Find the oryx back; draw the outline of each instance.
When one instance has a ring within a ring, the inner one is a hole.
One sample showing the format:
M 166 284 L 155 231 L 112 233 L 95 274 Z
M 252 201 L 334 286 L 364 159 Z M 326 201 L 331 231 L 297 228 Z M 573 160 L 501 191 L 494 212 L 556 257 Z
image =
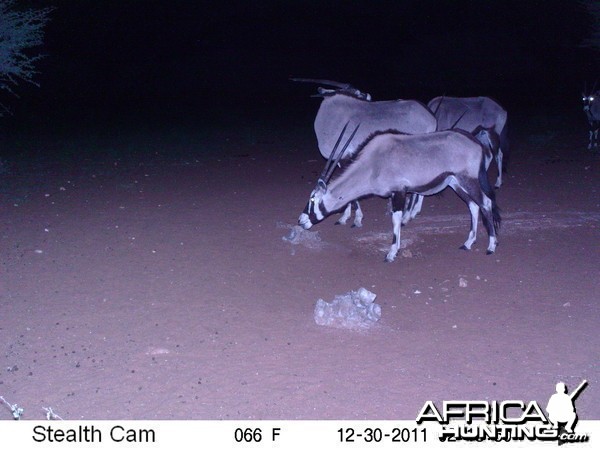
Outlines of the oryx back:
M 428 103 L 428 107 L 434 112 L 437 120 L 437 127 L 438 131 L 451 129 L 458 129 L 473 133 L 477 127 L 492 128 L 500 136 L 506 124 L 507 118 L 507 111 L 496 102 L 488 97 L 470 97 L 466 98 L 448 97 L 435 97 Z
M 359 149 L 356 159 L 340 177 L 346 177 L 354 180 L 363 178 L 363 182 L 357 185 L 355 189 L 365 188 L 373 191 L 375 195 L 386 197 L 395 192 L 417 193 L 427 195 L 441 191 L 447 186 L 449 176 L 463 176 L 477 179 L 483 155 L 481 145 L 468 134 L 457 131 L 446 131 L 420 135 L 408 135 L 392 132 L 376 133 Z M 367 195 L 361 192 L 358 196 Z
M 315 120 L 314 128 L 321 154 L 327 159 L 339 134 L 340 125 L 347 122 L 354 123 L 361 123 L 361 127 L 346 153 L 346 158 L 351 157 L 356 151 L 357 147 L 369 137 L 374 132 L 392 129 L 403 133 L 412 134 L 428 133 L 435 131 L 437 123 L 434 117 L 425 105 L 413 100 L 399 100 L 370 102 L 342 94 L 337 94 L 323 99 Z

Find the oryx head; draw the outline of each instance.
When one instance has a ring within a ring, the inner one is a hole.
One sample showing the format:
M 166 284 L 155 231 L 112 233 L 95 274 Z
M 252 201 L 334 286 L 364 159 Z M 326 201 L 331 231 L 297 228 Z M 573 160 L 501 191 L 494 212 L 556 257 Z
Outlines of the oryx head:
M 595 88 L 596 88 L 597 81 L 596 81 L 591 91 L 591 92 L 588 93 L 586 88 L 587 84 L 584 86 L 584 90 L 582 94 L 583 110 L 587 112 L 588 111 L 590 110 L 592 105 L 594 101 L 598 101 L 597 99 L 599 95 Z
M 349 122 L 347 122 L 342 130 L 326 164 L 317 182 L 316 186 L 311 193 L 309 200 L 303 212 L 299 217 L 298 222 L 304 229 L 309 229 L 315 224 L 323 220 L 330 213 L 323 206 L 323 198 L 328 189 L 327 185 L 336 167 L 343 156 L 346 150 L 357 131 L 360 125 L 359 123 L 346 142 L 340 152 L 336 154 L 339 145 L 348 126 Z

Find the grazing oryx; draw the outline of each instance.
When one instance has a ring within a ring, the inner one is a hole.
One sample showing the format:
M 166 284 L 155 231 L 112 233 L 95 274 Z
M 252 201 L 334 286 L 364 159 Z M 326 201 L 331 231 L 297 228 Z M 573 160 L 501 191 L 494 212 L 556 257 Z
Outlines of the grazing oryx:
M 499 137 L 499 147 L 495 156 L 498 168 L 498 174 L 495 187 L 499 188 L 502 184 L 503 161 L 503 155 L 508 155 L 507 116 L 507 111 L 500 106 L 497 102 L 487 97 L 458 98 L 442 96 L 434 98 L 428 103 L 428 107 L 433 111 L 438 123 L 437 130 L 459 129 L 473 134 L 479 126 L 493 130 Z
M 341 151 L 336 155 L 337 147 L 347 127 L 344 127 L 332 152 L 325 168 L 303 212 L 299 218 L 299 223 L 304 229 L 308 229 L 351 201 L 368 196 L 392 197 L 392 218 L 394 241 L 385 259 L 388 263 L 394 260 L 400 247 L 400 234 L 406 194 L 413 193 L 424 195 L 435 194 L 450 186 L 469 207 L 471 218 L 471 231 L 462 248 L 469 250 L 476 239 L 479 211 L 481 210 L 489 238 L 487 254 L 494 253 L 497 244 L 496 231 L 500 223 L 499 209 L 496 204 L 494 192 L 489 183 L 481 144 L 468 134 L 460 131 L 447 131 L 418 135 L 401 134 L 395 131 L 376 132 L 360 145 L 351 161 L 340 175 L 330 181 L 333 172 L 357 130 L 350 137 Z
M 592 149 L 592 147 L 598 147 L 598 136 L 600 129 L 600 91 L 595 92 L 595 84 L 591 94 L 584 93 L 582 96 L 583 104 L 583 109 L 586 114 L 589 124 L 589 138 L 588 149 Z
M 349 142 L 347 150 L 339 162 L 341 166 L 345 166 L 355 153 L 360 144 L 368 137 L 375 132 L 393 129 L 406 134 L 418 134 L 436 131 L 437 120 L 424 104 L 414 100 L 371 101 L 371 96 L 358 90 L 350 85 L 333 81 L 295 78 L 291 81 L 312 82 L 335 87 L 337 89 L 325 89 L 320 87 L 318 96 L 323 98 L 314 123 L 314 128 L 320 152 L 324 158 L 329 158 L 340 129 L 345 122 L 362 123 L 354 141 Z M 353 226 L 360 227 L 362 223 L 363 213 L 357 200 L 347 204 L 343 214 L 336 223 L 345 224 L 350 217 L 353 203 L 356 209 Z M 420 211 L 415 210 L 415 215 Z

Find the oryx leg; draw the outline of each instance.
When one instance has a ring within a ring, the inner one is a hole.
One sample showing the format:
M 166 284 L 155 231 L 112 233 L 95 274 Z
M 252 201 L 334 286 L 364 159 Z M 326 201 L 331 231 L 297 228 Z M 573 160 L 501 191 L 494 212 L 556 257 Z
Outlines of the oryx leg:
M 496 156 L 497 168 L 498 172 L 497 179 L 495 184 L 495 188 L 500 188 L 502 184 L 502 168 L 503 154 L 501 148 L 499 148 Z
M 402 220 L 402 225 L 406 225 L 410 220 L 415 218 L 420 212 L 422 207 L 423 200 L 423 196 L 416 194 L 409 194 L 406 198 L 404 212 Z
M 405 205 L 405 194 L 401 192 L 394 192 L 391 197 L 392 207 L 393 240 L 393 242 L 385 259 L 386 262 L 392 262 L 395 258 L 400 248 L 400 242 L 403 212 Z
M 468 185 L 464 186 L 454 179 L 449 185 L 456 193 L 467 205 L 469 209 L 471 217 L 471 228 L 467 239 L 460 249 L 465 250 L 471 250 L 473 243 L 475 243 L 477 235 L 478 219 L 480 208 L 474 198 L 474 184 L 473 180 L 470 184 L 473 185 L 470 190 Z
M 589 132 L 589 138 L 588 149 L 592 149 L 592 147 L 597 146 L 598 130 L 599 129 L 595 129 L 591 128 Z
M 467 239 L 463 245 L 460 248 L 464 250 L 471 250 L 472 245 L 476 240 L 477 235 L 478 219 L 480 209 L 475 202 L 470 199 L 466 201 L 471 215 L 471 228 Z
M 362 220 L 364 215 L 363 214 L 362 210 L 358 201 L 354 201 L 355 209 L 356 207 L 354 221 L 352 226 L 355 227 L 362 227 Z
M 417 198 L 417 194 L 410 194 L 405 197 L 404 213 L 402 220 L 402 225 L 406 225 L 410 221 L 411 217 L 411 212 L 415 206 Z M 391 210 L 392 208 L 393 196 L 391 196 L 389 204 Z
M 487 254 L 493 254 L 497 245 L 497 240 L 493 214 L 492 210 L 493 206 L 492 201 L 483 191 L 476 180 L 465 180 L 462 184 L 457 181 L 450 183 L 450 185 L 464 202 L 468 205 L 471 216 L 471 229 L 467 240 L 460 249 L 470 250 L 472 245 L 476 240 L 479 211 L 481 210 L 483 221 L 489 236 L 489 242 L 487 250 Z
M 482 192 L 481 194 L 483 198 L 481 209 L 483 221 L 488 233 L 489 241 L 487 251 L 488 255 L 494 253 L 497 245 L 497 239 L 496 230 L 493 213 L 493 204 L 491 199 L 486 195 Z
M 352 207 L 352 203 L 348 203 L 342 215 L 335 223 L 337 225 L 344 225 L 348 222 L 346 221 L 351 217 Z
M 354 221 L 352 227 L 362 227 L 362 220 L 364 216 L 358 201 L 352 201 L 354 202 L 348 203 L 342 215 L 335 223 L 337 225 L 345 225 L 352 214 L 352 204 L 355 208 L 355 216 Z
M 415 205 L 411 213 L 411 219 L 416 217 L 421 211 L 424 198 L 424 196 L 422 195 L 416 195 L 417 197 Z

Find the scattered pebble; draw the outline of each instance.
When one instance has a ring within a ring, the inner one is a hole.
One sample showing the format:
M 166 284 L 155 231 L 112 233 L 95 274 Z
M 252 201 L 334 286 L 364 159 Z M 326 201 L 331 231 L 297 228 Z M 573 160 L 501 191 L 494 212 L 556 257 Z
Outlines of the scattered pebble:
M 459 286 L 464 288 L 468 286 L 468 283 L 466 279 L 461 277 L 460 279 L 459 277 Z

